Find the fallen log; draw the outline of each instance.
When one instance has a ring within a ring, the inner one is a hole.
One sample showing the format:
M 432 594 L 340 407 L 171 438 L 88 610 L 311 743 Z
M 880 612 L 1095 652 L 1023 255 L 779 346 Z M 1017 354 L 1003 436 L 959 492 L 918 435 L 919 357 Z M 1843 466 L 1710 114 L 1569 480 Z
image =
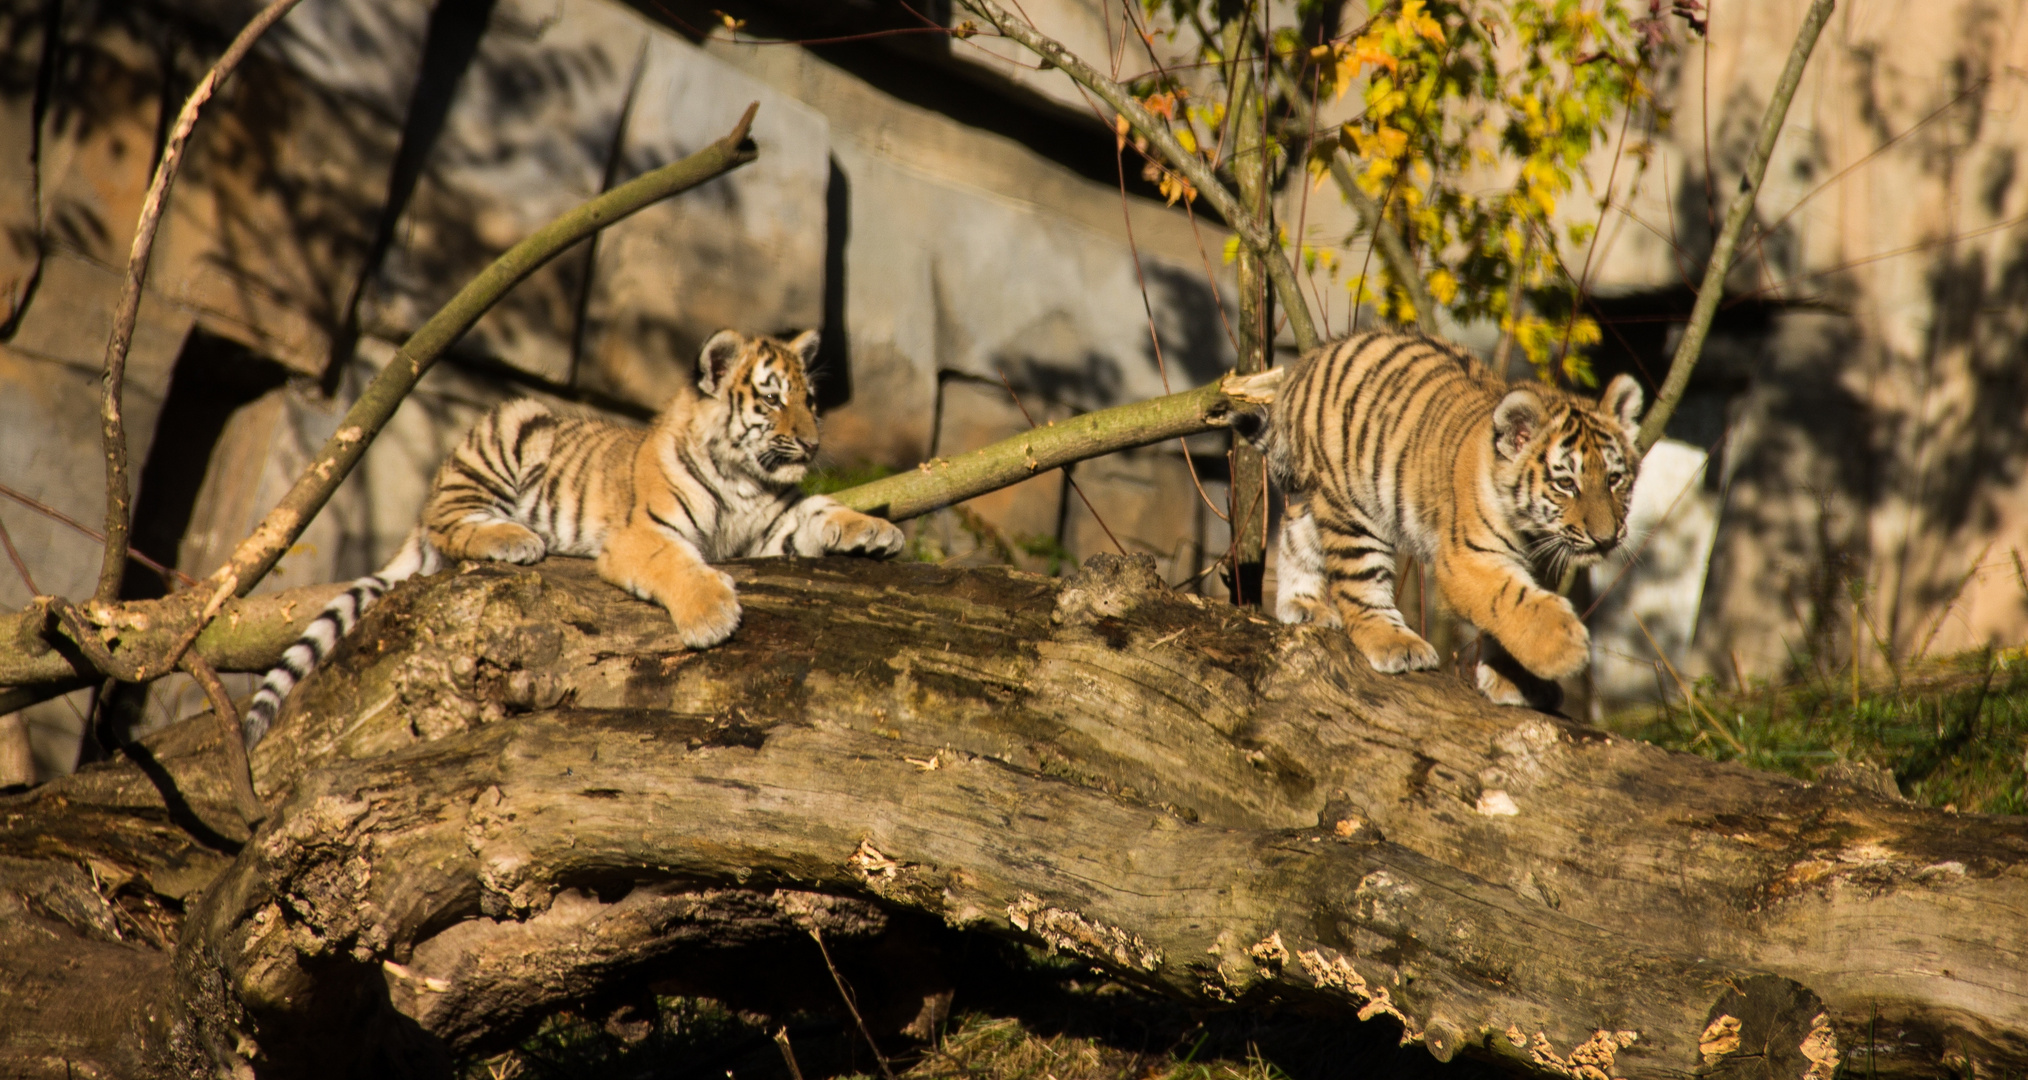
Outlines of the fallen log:
M 0 1008 L 29 1022 L 0 1035 L 0 1057 L 182 1075 L 241 1065 L 278 1077 L 435 1066 L 508 1044 L 546 1011 L 652 973 L 712 992 L 734 977 L 722 957 L 812 935 L 877 938 L 907 919 L 1064 950 L 1142 988 L 1214 1008 L 1282 1007 L 1370 1019 L 1446 1060 L 1461 1054 L 1551 1076 L 1831 1075 L 1840 1060 L 1882 1076 L 2009 1075 L 2027 1070 L 2028 822 L 1921 810 L 1856 784 L 1807 784 L 1664 751 L 1536 713 L 1496 707 L 1439 675 L 1376 676 L 1335 632 L 1292 628 L 1166 590 L 1145 565 L 1106 559 L 1068 583 L 1016 573 L 832 560 L 771 560 L 735 565 L 747 621 L 724 647 L 685 651 L 658 610 L 602 585 L 583 563 L 554 559 L 537 569 L 470 565 L 394 591 L 292 701 L 252 763 L 272 815 L 249 840 L 208 752 L 209 724 L 184 724 L 120 761 L 0 802 L 0 896 L 27 915 L 0 933 L 38 949 L 0 948 Z M 66 1028 L 93 988 L 126 988 L 118 1007 Z M 49 950 L 81 942 L 74 965 L 52 969 Z

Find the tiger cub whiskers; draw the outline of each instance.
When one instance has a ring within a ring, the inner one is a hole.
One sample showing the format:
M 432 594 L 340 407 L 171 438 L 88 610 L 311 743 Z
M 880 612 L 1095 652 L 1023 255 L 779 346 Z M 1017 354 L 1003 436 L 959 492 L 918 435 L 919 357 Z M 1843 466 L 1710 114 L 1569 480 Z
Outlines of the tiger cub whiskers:
M 537 400 L 511 400 L 491 410 L 464 438 L 437 471 L 418 524 L 386 566 L 356 582 L 326 607 L 261 682 L 242 725 L 248 747 L 263 738 L 289 693 L 337 644 L 371 604 L 400 580 L 436 572 L 448 558 L 528 563 L 552 554 L 592 557 L 602 578 L 667 609 L 685 646 L 704 649 L 728 638 L 742 616 L 732 579 L 708 563 L 741 556 L 851 554 L 888 557 L 900 552 L 904 535 L 892 524 L 799 489 L 820 442 L 810 374 L 819 339 L 813 330 L 786 342 L 723 331 L 708 340 L 699 357 L 695 387 L 679 393 L 646 429 L 556 415 Z
M 1327 344 L 1291 364 L 1261 436 L 1271 473 L 1289 500 L 1278 549 L 1276 613 L 1284 621 L 1343 626 L 1369 664 L 1383 672 L 1428 669 L 1440 662 L 1435 649 L 1405 623 L 1395 603 L 1395 559 L 1404 550 L 1432 571 L 1437 588 L 1452 609 L 1494 639 L 1528 674 L 1551 682 L 1580 672 L 1589 660 L 1589 635 L 1568 601 L 1535 579 L 1596 562 L 1626 537 L 1628 500 L 1639 463 L 1635 440 L 1643 393 L 1624 374 L 1610 381 L 1597 403 L 1548 385 L 1507 382 L 1455 346 L 1419 336 L 1374 332 Z M 1481 663 L 1477 680 L 1488 697 L 1506 704 L 1542 703 L 1493 666 Z

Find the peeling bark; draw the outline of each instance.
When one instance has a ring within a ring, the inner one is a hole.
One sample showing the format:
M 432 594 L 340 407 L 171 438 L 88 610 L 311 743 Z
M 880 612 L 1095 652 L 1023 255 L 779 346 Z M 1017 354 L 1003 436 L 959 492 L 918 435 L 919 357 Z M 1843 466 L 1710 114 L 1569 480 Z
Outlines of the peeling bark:
M 1008 937 L 1080 956 L 1125 981 L 1208 1007 L 1282 1006 L 1394 1025 L 1441 1060 L 1464 1054 L 1551 1076 L 1771 1075 L 1826 1080 L 1842 1059 L 1888 1076 L 2007 1075 L 2027 1070 L 2028 822 L 1921 810 L 1848 785 L 1811 785 L 1661 750 L 1539 714 L 1496 707 L 1441 676 L 1376 676 L 1341 638 L 1165 591 L 1146 568 L 1110 559 L 1067 583 L 1014 573 L 815 559 L 734 564 L 747 619 L 730 643 L 702 653 L 683 649 L 660 611 L 600 584 L 585 563 L 555 559 L 537 569 L 473 565 L 395 590 L 297 694 L 252 762 L 271 815 L 248 841 L 203 720 L 168 731 L 130 758 L 0 802 L 0 900 L 32 916 L 0 919 L 0 935 L 44 934 L 43 952 L 0 947 L 0 1006 L 34 1023 L 0 1035 L 0 1061 L 52 1061 L 68 1002 L 111 987 L 128 992 L 69 1057 L 111 1074 L 188 1075 L 246 1061 L 258 1074 L 304 1076 L 426 1066 L 501 1046 L 547 1010 L 650 977 L 736 994 L 740 968 L 790 941 L 892 938 L 903 923 Z

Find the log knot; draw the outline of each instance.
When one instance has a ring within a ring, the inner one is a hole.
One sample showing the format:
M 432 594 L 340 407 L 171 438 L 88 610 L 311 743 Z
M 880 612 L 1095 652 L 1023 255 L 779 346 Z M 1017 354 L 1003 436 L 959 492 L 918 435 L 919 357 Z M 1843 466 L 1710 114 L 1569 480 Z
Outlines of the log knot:
M 1122 556 L 1103 553 L 1089 557 L 1083 570 L 1068 579 L 1059 594 L 1052 621 L 1069 626 L 1089 625 L 1108 618 L 1116 619 L 1125 616 L 1150 596 L 1168 591 L 1166 584 L 1159 575 L 1154 559 L 1149 555 Z

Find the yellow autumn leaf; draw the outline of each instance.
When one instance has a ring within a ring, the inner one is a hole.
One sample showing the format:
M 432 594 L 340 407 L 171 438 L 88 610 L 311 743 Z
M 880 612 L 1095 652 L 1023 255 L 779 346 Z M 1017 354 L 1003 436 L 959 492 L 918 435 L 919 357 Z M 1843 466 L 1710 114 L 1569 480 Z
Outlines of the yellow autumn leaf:
M 1443 26 L 1425 12 L 1425 0 L 1404 0 L 1402 12 L 1397 21 L 1397 26 L 1403 35 L 1418 34 L 1440 44 L 1444 41 Z
M 1186 126 L 1175 130 L 1175 136 L 1178 142 L 1186 152 L 1194 154 L 1198 153 L 1198 144 L 1192 129 Z
M 1383 126 L 1374 132 L 1369 133 L 1356 129 L 1352 130 L 1353 139 L 1361 157 L 1367 159 L 1378 157 L 1390 159 L 1400 156 L 1407 146 L 1407 134 L 1399 129 Z
M 1446 269 L 1438 268 L 1429 274 L 1426 284 L 1431 297 L 1438 303 L 1447 305 L 1451 303 L 1458 293 L 1459 284 L 1454 275 Z

